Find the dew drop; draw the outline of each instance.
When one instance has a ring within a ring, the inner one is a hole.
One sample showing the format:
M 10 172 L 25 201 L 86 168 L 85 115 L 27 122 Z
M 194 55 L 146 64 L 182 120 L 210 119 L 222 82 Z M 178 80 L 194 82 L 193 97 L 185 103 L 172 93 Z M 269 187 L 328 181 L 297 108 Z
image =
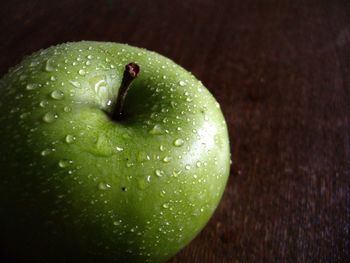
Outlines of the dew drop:
M 184 144 L 184 140 L 182 139 L 177 139 L 174 141 L 174 145 L 178 147 L 182 146 Z
M 65 160 L 61 160 L 58 162 L 58 166 L 61 168 L 65 168 L 69 166 L 72 162 L 73 161 Z
M 188 170 L 192 169 L 191 168 L 190 165 L 186 164 L 188 165 L 185 165 L 185 169 Z
M 159 135 L 163 133 L 163 131 L 160 125 L 158 124 L 156 124 L 149 132 L 150 134 L 155 135 Z
M 119 153 L 120 152 L 124 150 L 122 147 L 118 147 L 117 145 L 116 149 Z
M 177 177 L 180 175 L 182 171 L 180 170 L 174 169 L 172 173 L 172 176 Z
M 85 70 L 81 69 L 77 72 L 81 75 L 82 75 L 82 76 L 86 74 Z
M 52 112 L 47 112 L 43 117 L 43 121 L 47 123 L 51 123 L 55 121 L 58 117 L 58 115 Z
M 18 100 L 24 97 L 24 95 L 20 93 L 21 94 L 19 94 L 14 98 L 17 100 Z
M 170 162 L 171 158 L 172 157 L 166 156 L 163 158 L 163 162 L 166 163 Z
M 58 90 L 54 90 L 51 94 L 51 97 L 54 99 L 58 100 L 62 100 L 64 96 L 64 93 L 62 91 Z
M 161 206 L 166 209 L 169 208 L 169 204 L 167 203 L 165 203 Z
M 142 151 L 138 153 L 137 158 L 138 161 L 141 162 L 148 160 L 150 160 L 150 156 L 145 152 Z
M 155 169 L 155 173 L 158 177 L 162 177 L 164 175 L 164 171 L 157 169 L 156 171 Z
M 52 62 L 49 58 L 46 62 L 45 66 L 45 70 L 49 72 L 51 72 L 55 69 L 54 68 L 52 64 Z
M 72 135 L 66 135 L 65 140 L 66 143 L 71 144 L 75 142 L 76 138 Z
M 126 167 L 130 168 L 130 167 L 134 166 L 134 163 L 128 162 L 127 164 L 126 162 Z
M 30 113 L 28 112 L 24 113 L 23 112 L 20 116 L 21 119 L 24 119 L 30 115 Z
M 30 83 L 26 85 L 26 90 L 30 91 L 33 90 L 37 89 L 39 86 L 39 85 L 31 83 Z
M 181 86 L 185 86 L 186 84 L 186 82 L 181 80 L 180 82 L 179 80 L 179 85 Z
M 81 87 L 81 83 L 77 81 L 69 81 L 74 87 L 79 88 Z
M 147 188 L 150 184 L 151 180 L 151 176 L 149 175 L 143 178 L 140 178 L 139 182 L 138 180 L 138 185 L 141 190 L 143 190 Z
M 107 190 L 111 188 L 111 185 L 107 183 L 103 182 L 100 182 L 98 185 L 98 189 L 101 190 Z
M 196 165 L 198 168 L 201 167 L 201 163 L 202 162 L 198 161 L 197 160 Z
M 115 226 L 119 226 L 122 222 L 122 220 L 116 220 L 118 221 L 114 221 L 113 224 Z
M 50 153 L 51 155 L 52 150 L 50 149 L 46 149 L 41 152 L 42 157 L 43 155 L 44 157 L 49 155 Z
M 161 144 L 159 148 L 160 150 L 161 151 L 163 152 L 165 149 L 166 148 L 162 145 Z
M 43 100 L 39 103 L 40 107 L 44 108 L 50 103 L 46 100 Z
M 64 108 L 64 112 L 70 112 L 71 110 L 71 108 L 69 106 L 65 106 Z

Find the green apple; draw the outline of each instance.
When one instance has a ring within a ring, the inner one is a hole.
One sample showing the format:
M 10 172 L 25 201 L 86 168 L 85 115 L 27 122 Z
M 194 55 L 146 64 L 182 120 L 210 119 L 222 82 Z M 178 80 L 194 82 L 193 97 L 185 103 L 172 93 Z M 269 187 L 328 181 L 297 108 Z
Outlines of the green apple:
M 230 157 L 227 127 L 219 105 L 205 87 L 191 74 L 170 60 L 156 53 L 122 44 L 83 41 L 75 43 L 67 43 L 36 52 L 11 69 L 0 81 L 0 224 L 1 228 L 0 245 L 7 254 L 24 262 L 163 262 L 175 254 L 193 239 L 205 225 L 215 210 L 222 195 L 229 175 Z M 133 74 L 124 67 L 132 62 L 141 72 Z

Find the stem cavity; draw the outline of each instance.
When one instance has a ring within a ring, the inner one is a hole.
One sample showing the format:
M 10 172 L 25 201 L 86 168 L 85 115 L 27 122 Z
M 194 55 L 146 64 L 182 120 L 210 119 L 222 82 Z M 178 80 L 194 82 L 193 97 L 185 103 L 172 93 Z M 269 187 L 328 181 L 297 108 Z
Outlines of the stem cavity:
M 123 115 L 123 110 L 125 99 L 131 84 L 134 79 L 136 78 L 140 71 L 140 67 L 135 63 L 130 63 L 125 66 L 125 68 L 121 85 L 119 89 L 117 99 L 113 113 L 112 118 L 114 120 L 118 120 L 122 119 Z

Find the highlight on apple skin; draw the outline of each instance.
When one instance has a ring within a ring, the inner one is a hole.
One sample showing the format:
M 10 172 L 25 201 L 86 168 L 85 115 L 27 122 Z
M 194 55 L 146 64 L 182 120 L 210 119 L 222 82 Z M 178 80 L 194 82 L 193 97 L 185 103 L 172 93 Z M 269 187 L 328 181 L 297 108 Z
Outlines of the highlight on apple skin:
M 229 175 L 230 153 L 227 126 L 218 103 L 206 88 L 190 73 L 170 60 L 154 52 L 122 44 L 102 42 L 84 41 L 57 45 L 30 55 L 0 79 L 0 93 L 0 245 L 5 254 L 21 262 L 163 262 L 174 255 L 191 241 L 207 223 L 220 201 Z M 140 68 L 134 78 L 125 84 L 125 68 L 131 62 Z M 121 114 L 116 114 L 120 87 L 125 87 L 124 98 L 119 106 Z

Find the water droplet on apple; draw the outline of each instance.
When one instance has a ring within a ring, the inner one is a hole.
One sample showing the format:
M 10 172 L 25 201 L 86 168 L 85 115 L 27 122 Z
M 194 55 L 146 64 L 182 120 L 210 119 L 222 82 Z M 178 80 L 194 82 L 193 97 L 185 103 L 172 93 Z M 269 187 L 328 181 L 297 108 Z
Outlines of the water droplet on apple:
M 81 87 L 81 83 L 77 81 L 69 81 L 74 87 L 79 88 Z
M 148 132 L 153 135 L 158 135 L 163 134 L 163 130 L 161 126 L 158 124 L 157 124 Z
M 49 58 L 46 62 L 45 66 L 45 70 L 49 72 L 51 72 L 55 69 L 54 68 L 52 64 L 52 62 Z
M 149 155 L 145 152 L 142 151 L 138 153 L 137 157 L 137 161 L 141 162 L 146 161 L 151 159 Z
M 146 176 L 142 178 L 141 177 L 138 181 L 138 185 L 141 190 L 143 190 L 147 188 L 150 184 L 151 180 L 151 176 L 149 175 L 147 176 Z
M 166 163 L 170 162 L 171 158 L 172 157 L 166 156 L 163 158 L 163 162 Z
M 115 148 L 110 145 L 110 142 L 107 137 L 103 134 L 99 134 L 97 138 L 96 145 L 95 143 L 96 148 L 95 149 L 92 153 L 95 155 L 104 156 L 106 157 L 115 154 Z
M 17 100 L 18 100 L 24 97 L 25 96 L 21 93 L 19 94 L 14 98 Z
M 75 142 L 76 138 L 72 135 L 66 135 L 65 140 L 66 143 L 71 144 Z
M 58 117 L 59 116 L 55 113 L 51 112 L 47 112 L 43 117 L 43 119 L 42 117 L 43 121 L 47 123 L 51 123 L 55 121 Z
M 114 221 L 113 224 L 115 226 L 119 226 L 122 222 L 122 220 L 116 220 L 118 221 Z
M 71 110 L 71 108 L 69 106 L 65 106 L 64 108 L 64 112 L 70 112 Z
M 55 76 L 51 76 L 50 79 L 52 81 L 56 81 L 56 77 Z
M 186 166 L 185 164 L 185 169 L 188 170 L 192 169 L 191 168 L 189 164 L 187 164 Z
M 127 162 L 126 165 L 126 167 L 130 168 L 130 167 L 134 166 L 134 163 L 130 162 Z
M 86 73 L 84 69 L 80 69 L 78 72 L 79 74 L 83 76 L 83 75 L 87 74 Z
M 180 170 L 174 169 L 172 173 L 172 176 L 177 177 L 183 172 Z
M 158 177 L 162 177 L 164 175 L 164 171 L 157 169 L 156 168 L 155 173 Z
M 43 155 L 44 157 L 49 155 L 50 153 L 51 155 L 52 150 L 50 149 L 46 149 L 41 152 L 42 157 Z
M 179 138 L 180 139 L 177 139 L 174 141 L 174 145 L 178 147 L 182 146 L 184 144 L 184 140 Z
M 58 162 L 58 166 L 61 168 L 65 168 L 69 166 L 72 162 L 73 161 L 65 160 L 61 160 Z
M 47 106 L 49 103 L 47 100 L 43 100 L 39 103 L 40 107 L 44 107 L 43 108 Z
M 159 148 L 161 149 L 159 150 L 163 152 L 165 149 L 166 148 L 162 145 L 161 144 Z
M 94 57 L 92 55 L 88 55 L 87 57 L 88 59 L 92 59 Z
M 28 112 L 24 113 L 23 112 L 20 116 L 20 119 L 24 119 L 30 115 L 30 113 Z
M 100 182 L 98 185 L 98 189 L 101 190 L 107 190 L 111 188 L 111 185 L 107 183 L 103 182 Z
M 65 94 L 61 91 L 59 90 L 55 90 L 51 93 L 51 97 L 54 99 L 59 100 L 63 99 L 64 95 Z
M 186 84 L 186 82 L 181 80 L 180 82 L 179 80 L 179 85 L 181 86 L 185 86 Z
M 161 206 L 166 209 L 169 208 L 169 204 L 167 203 L 165 203 Z
M 119 153 L 120 152 L 124 150 L 122 147 L 118 147 L 117 145 L 116 149 Z
M 30 83 L 26 85 L 26 90 L 31 91 L 36 89 L 40 86 L 37 84 Z
M 17 107 L 13 108 L 12 108 L 10 112 L 11 113 L 15 113 L 19 111 L 20 109 Z
M 196 165 L 198 168 L 201 167 L 201 163 L 202 162 L 198 161 L 197 160 Z

